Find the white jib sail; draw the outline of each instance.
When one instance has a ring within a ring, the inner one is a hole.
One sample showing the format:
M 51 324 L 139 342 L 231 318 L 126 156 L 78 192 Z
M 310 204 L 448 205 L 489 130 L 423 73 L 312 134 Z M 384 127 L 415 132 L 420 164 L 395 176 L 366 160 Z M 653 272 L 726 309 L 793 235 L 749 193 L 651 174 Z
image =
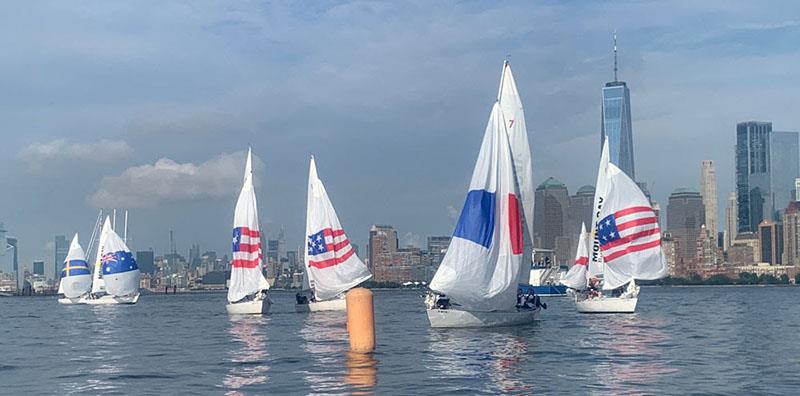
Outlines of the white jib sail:
M 477 311 L 513 310 L 515 305 L 521 256 L 523 252 L 521 210 L 516 194 L 511 155 L 502 111 L 496 102 L 492 110 L 472 177 L 467 197 L 449 247 L 430 285 L 431 289 L 448 296 L 463 309 Z
M 576 253 L 575 262 L 561 281 L 562 284 L 570 288 L 578 290 L 584 290 L 587 285 L 587 268 L 590 243 L 591 243 L 590 234 L 586 231 L 585 224 L 582 223 L 581 233 L 578 241 L 578 245 Z
M 101 263 L 102 274 L 105 285 L 106 292 L 111 295 L 116 296 L 126 296 L 138 292 L 139 286 L 139 268 L 131 251 L 118 234 L 111 228 L 110 221 L 107 217 L 101 236 L 101 244 L 99 245 L 98 252 L 102 252 L 99 259 Z
M 632 179 L 613 164 L 608 164 L 608 181 L 605 199 L 598 223 L 597 234 L 605 264 L 603 289 L 610 290 L 624 285 L 634 279 L 652 280 L 666 277 L 666 267 L 661 245 L 661 235 L 656 215 L 647 198 Z
M 105 281 L 102 277 L 102 262 L 101 260 L 104 254 L 104 244 L 112 228 L 109 217 L 107 216 L 102 226 L 98 240 L 93 270 L 91 294 L 101 294 L 106 293 Z
M 73 238 L 70 246 L 68 254 L 64 262 L 61 274 L 61 280 L 59 288 L 59 293 L 69 298 L 77 298 L 91 290 L 92 282 L 92 276 L 87 264 L 85 252 L 78 241 L 78 234 L 76 233 Z
M 317 300 L 326 300 L 331 299 L 368 279 L 372 276 L 368 269 L 356 254 L 340 222 L 323 184 L 318 177 L 314 156 L 310 161 L 309 172 L 306 223 L 306 231 L 307 253 L 305 257 L 306 272 L 308 276 L 309 285 L 312 289 Z
M 239 301 L 248 296 L 269 289 L 269 284 L 262 274 L 262 262 L 263 256 L 256 198 L 253 183 L 251 150 L 248 148 L 243 185 L 235 209 L 233 226 L 232 255 L 230 282 L 228 292 L 228 301 L 232 303 Z
M 532 242 L 533 228 L 534 193 L 532 162 L 523 105 L 508 60 L 504 63 L 498 97 L 505 121 L 511 150 L 516 180 L 521 203 L 525 226 L 523 258 L 521 260 L 521 270 L 519 275 L 520 283 L 529 283 L 533 246 Z
M 597 176 L 595 192 L 592 209 L 591 238 L 591 245 L 588 268 L 588 272 L 589 276 L 597 276 L 603 274 L 604 264 L 599 242 L 596 237 L 597 235 L 597 223 L 600 218 L 600 212 L 603 206 L 605 199 L 607 180 L 607 173 L 609 162 L 608 139 L 605 139 L 601 152 L 601 156 Z

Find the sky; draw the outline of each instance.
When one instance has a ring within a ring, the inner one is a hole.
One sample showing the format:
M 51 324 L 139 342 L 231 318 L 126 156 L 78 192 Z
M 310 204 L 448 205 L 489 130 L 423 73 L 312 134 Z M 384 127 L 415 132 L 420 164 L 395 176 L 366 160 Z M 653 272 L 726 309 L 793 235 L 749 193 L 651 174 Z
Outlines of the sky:
M 130 212 L 129 237 L 133 250 L 168 250 L 170 228 L 181 253 L 197 242 L 205 250 L 228 251 L 234 205 L 242 177 L 244 152 L 249 144 L 257 158 L 255 167 L 261 226 L 271 238 L 283 229 L 290 249 L 303 243 L 308 157 L 315 154 L 320 174 L 349 236 L 364 249 L 370 224 L 394 224 L 402 243 L 423 244 L 427 235 L 450 235 L 461 207 L 488 116 L 496 95 L 503 60 L 509 57 L 526 111 L 536 184 L 553 175 L 573 191 L 594 181 L 599 153 L 601 87 L 613 77 L 612 32 L 618 30 L 620 77 L 631 89 L 636 176 L 649 184 L 655 199 L 665 208 L 668 194 L 678 186 L 697 187 L 702 159 L 715 160 L 721 217 L 734 182 L 735 123 L 748 120 L 772 121 L 774 130 L 800 130 L 800 46 L 800 2 L 673 1 L 405 2 L 179 2 L 162 0 L 134 2 L 19 2 L 0 13 L 0 186 L 0 221 L 19 242 L 21 264 L 29 268 L 35 258 L 53 263 L 53 236 L 78 232 L 86 244 L 99 208 L 127 208 Z

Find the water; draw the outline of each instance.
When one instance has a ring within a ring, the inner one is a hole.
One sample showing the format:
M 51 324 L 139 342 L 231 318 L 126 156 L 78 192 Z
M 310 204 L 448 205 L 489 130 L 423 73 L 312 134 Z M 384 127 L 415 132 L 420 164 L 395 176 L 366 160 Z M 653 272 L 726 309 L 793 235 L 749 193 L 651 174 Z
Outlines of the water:
M 514 328 L 430 330 L 418 291 L 376 291 L 377 353 L 370 355 L 349 354 L 344 320 L 341 314 L 294 314 L 293 293 L 273 292 L 274 313 L 264 317 L 247 317 L 233 320 L 224 312 L 225 294 L 146 295 L 134 306 L 61 306 L 52 298 L 0 298 L 0 394 L 66 394 L 308 394 L 312 393 L 407 394 L 577 394 L 706 393 L 733 394 L 795 394 L 800 384 L 800 287 L 710 287 L 702 288 L 644 288 L 636 315 L 578 315 L 567 299 L 546 299 L 550 307 L 534 325 Z

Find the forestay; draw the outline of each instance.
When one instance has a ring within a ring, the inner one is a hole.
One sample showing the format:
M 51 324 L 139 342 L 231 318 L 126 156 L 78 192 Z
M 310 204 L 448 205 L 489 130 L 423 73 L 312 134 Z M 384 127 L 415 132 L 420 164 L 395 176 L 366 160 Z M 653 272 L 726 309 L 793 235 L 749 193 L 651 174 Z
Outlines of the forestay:
M 516 303 L 516 295 L 521 256 L 523 251 L 520 206 L 515 189 L 512 161 L 505 121 L 500 106 L 496 103 L 492 110 L 475 167 L 466 200 L 449 247 L 430 285 L 431 290 L 447 295 L 464 309 L 478 311 L 513 310 Z
M 76 298 L 90 291 L 92 283 L 92 276 L 86 258 L 85 253 L 78 240 L 78 234 L 76 233 L 73 238 L 70 245 L 69 251 L 63 264 L 59 289 L 59 293 L 69 298 Z
M 513 76 L 510 64 L 506 60 L 503 67 L 498 97 L 499 103 L 503 113 L 511 151 L 515 177 L 522 208 L 523 220 L 525 225 L 523 238 L 524 248 L 519 277 L 520 283 L 529 283 L 530 271 L 532 261 L 531 257 L 533 249 L 532 241 L 533 227 L 534 193 L 531 153 L 528 138 L 523 105 Z
M 120 237 L 111 227 L 110 219 L 107 216 L 101 235 L 98 250 L 101 254 L 100 259 L 103 279 L 105 283 L 105 288 L 107 293 L 114 296 L 126 296 L 138 292 L 139 284 L 139 269 L 131 251 Z
M 322 181 L 318 177 L 315 161 L 314 157 L 310 159 L 308 186 L 306 224 L 306 232 L 307 252 L 305 259 L 308 286 L 312 289 L 317 300 L 328 300 L 368 279 L 372 276 L 368 269 L 355 253 L 332 205 Z
M 610 290 L 624 285 L 634 279 L 652 280 L 666 277 L 666 267 L 661 245 L 661 236 L 657 218 L 647 198 L 632 179 L 613 164 L 609 164 L 607 173 L 608 181 L 604 204 L 600 212 L 600 220 L 597 227 L 597 236 L 605 263 L 603 289 Z
M 562 284 L 570 288 L 578 290 L 584 290 L 587 285 L 587 271 L 589 248 L 591 241 L 590 233 L 586 232 L 585 224 L 582 223 L 581 233 L 579 238 L 574 265 L 569 270 L 565 276 L 561 281 Z
M 257 206 L 253 183 L 251 152 L 248 148 L 244 177 L 243 186 L 240 192 L 235 209 L 233 227 L 231 273 L 228 294 L 228 302 L 236 302 L 261 291 L 269 289 L 269 284 L 261 272 L 263 258 Z

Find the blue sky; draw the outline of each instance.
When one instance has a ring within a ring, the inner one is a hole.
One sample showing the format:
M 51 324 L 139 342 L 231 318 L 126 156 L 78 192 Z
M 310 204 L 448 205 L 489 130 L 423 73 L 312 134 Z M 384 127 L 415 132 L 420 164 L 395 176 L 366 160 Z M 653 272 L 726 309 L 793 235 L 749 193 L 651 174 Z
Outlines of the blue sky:
M 697 186 L 701 159 L 716 161 L 720 210 L 733 186 L 734 123 L 750 119 L 773 121 L 775 130 L 799 130 L 800 3 L 784 2 L 675 1 L 671 2 L 278 2 L 41 2 L 20 2 L 1 13 L 0 58 L 0 220 L 20 241 L 21 258 L 26 265 L 38 258 L 51 260 L 52 236 L 78 231 L 87 238 L 98 206 L 130 206 L 132 246 L 136 249 L 167 249 L 169 228 L 175 229 L 179 250 L 198 242 L 205 248 L 226 252 L 234 201 L 241 178 L 242 151 L 250 143 L 260 161 L 257 171 L 262 225 L 271 236 L 283 225 L 290 245 L 302 242 L 308 155 L 316 154 L 320 173 L 350 237 L 363 246 L 371 223 L 393 223 L 406 242 L 423 240 L 426 235 L 452 233 L 454 211 L 460 209 L 488 114 L 496 94 L 502 60 L 509 54 L 526 110 L 537 183 L 551 175 L 564 181 L 573 193 L 580 185 L 593 183 L 599 149 L 600 89 L 612 76 L 611 33 L 617 28 L 620 48 L 620 76 L 631 88 L 636 172 L 663 205 L 675 186 Z

